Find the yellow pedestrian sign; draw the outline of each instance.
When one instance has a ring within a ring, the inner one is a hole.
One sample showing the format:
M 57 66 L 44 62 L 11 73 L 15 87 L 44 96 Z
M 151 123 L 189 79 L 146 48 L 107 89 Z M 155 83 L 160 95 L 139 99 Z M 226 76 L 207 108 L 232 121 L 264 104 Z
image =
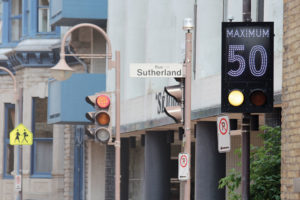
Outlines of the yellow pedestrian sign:
M 10 132 L 10 145 L 32 145 L 33 141 L 33 135 L 23 124 L 19 124 L 15 129 Z

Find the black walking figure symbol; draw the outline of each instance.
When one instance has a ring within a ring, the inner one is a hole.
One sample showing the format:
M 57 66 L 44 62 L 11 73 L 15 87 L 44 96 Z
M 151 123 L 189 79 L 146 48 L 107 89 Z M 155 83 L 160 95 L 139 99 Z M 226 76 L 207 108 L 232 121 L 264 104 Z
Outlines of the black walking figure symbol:
M 15 143 L 17 139 L 18 140 L 20 144 L 20 137 L 19 139 L 20 135 L 19 130 L 17 129 L 15 141 Z
M 26 143 L 28 143 L 27 139 L 25 138 L 29 136 L 26 131 L 25 129 L 23 133 L 24 136 L 22 141 L 23 143 L 25 139 Z

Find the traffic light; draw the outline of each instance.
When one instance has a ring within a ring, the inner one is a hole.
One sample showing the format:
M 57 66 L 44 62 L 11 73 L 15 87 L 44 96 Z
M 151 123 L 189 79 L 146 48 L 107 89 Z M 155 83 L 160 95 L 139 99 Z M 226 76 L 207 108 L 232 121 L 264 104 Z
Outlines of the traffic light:
M 170 117 L 177 123 L 184 123 L 184 78 L 176 78 L 175 80 L 179 82 L 180 82 L 180 84 L 171 86 L 166 86 L 164 89 L 165 93 L 172 97 L 178 105 L 171 105 L 173 106 L 168 105 L 164 108 L 164 112 Z M 168 101 L 166 102 L 170 102 L 172 101 Z
M 106 93 L 96 93 L 95 95 L 89 96 L 86 97 L 86 102 L 92 105 L 95 109 L 95 111 L 86 113 L 86 118 L 94 124 L 94 127 L 88 129 L 89 133 L 94 136 L 96 140 L 102 143 L 106 143 L 110 142 L 112 138 L 111 121 L 110 96 Z
M 231 113 L 259 113 L 272 112 L 273 108 L 273 75 L 274 71 L 273 62 L 273 41 L 274 33 L 273 22 L 222 22 L 222 78 L 221 111 Z

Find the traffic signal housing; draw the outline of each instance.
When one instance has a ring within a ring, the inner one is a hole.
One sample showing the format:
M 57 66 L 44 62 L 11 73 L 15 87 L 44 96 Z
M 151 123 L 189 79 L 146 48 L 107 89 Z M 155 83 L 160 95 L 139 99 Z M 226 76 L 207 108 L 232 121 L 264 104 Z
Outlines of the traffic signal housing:
M 95 95 L 89 96 L 86 97 L 86 102 L 94 106 L 94 111 L 86 113 L 86 118 L 94 125 L 93 127 L 88 129 L 89 133 L 94 136 L 95 140 L 105 144 L 111 141 L 112 139 L 111 117 L 111 99 L 109 94 L 107 93 L 96 93 Z
M 179 83 L 181 84 L 170 86 L 166 86 L 164 89 L 165 93 L 173 98 L 175 98 L 174 99 L 178 105 L 168 106 L 166 106 L 163 111 L 177 123 L 184 123 L 184 78 L 178 78 L 174 80 L 181 82 Z
M 274 57 L 273 53 L 274 49 L 274 22 L 222 22 L 222 63 L 221 108 L 221 112 L 234 113 L 261 113 L 272 112 L 273 108 L 273 97 L 274 93 L 273 89 L 274 75 L 274 65 L 273 61 Z
M 239 87 L 229 87 L 225 89 L 223 85 L 222 94 L 222 112 L 235 113 L 262 113 L 271 112 L 273 108 L 273 91 L 267 83 L 264 83 L 264 86 L 254 86 L 258 84 L 253 84 L 243 84 Z

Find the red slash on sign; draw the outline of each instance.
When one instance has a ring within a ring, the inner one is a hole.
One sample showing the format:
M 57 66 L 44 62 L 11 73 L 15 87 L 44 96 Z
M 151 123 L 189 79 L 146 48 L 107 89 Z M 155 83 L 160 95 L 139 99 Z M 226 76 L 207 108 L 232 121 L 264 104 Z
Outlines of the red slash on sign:
M 224 118 L 222 118 L 219 123 L 219 130 L 222 135 L 225 135 L 228 131 L 228 123 L 226 119 Z
M 221 153 L 229 152 L 231 148 L 230 133 L 230 121 L 228 116 L 223 116 L 217 117 L 217 127 L 218 145 L 218 151 Z
M 186 155 L 182 155 L 180 158 L 180 164 L 182 168 L 185 168 L 187 166 L 188 160 Z

